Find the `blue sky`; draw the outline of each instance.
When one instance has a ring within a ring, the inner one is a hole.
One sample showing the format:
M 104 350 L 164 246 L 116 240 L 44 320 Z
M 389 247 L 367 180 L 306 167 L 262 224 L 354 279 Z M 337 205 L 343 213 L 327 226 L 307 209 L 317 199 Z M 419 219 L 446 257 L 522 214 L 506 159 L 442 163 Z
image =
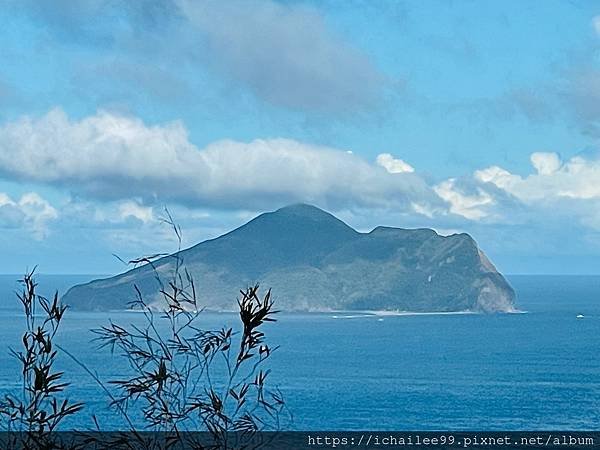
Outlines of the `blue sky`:
M 362 231 L 381 224 L 402 227 L 433 227 L 441 233 L 470 232 L 501 270 L 507 273 L 600 273 L 600 8 L 588 1 L 388 1 L 235 1 L 148 0 L 8 1 L 0 11 L 0 225 L 1 273 L 19 273 L 37 264 L 44 273 L 114 273 L 124 269 L 113 254 L 126 258 L 174 249 L 174 240 L 160 220 L 165 204 L 183 228 L 186 245 L 217 236 L 261 212 L 297 202 L 309 202 L 329 210 Z

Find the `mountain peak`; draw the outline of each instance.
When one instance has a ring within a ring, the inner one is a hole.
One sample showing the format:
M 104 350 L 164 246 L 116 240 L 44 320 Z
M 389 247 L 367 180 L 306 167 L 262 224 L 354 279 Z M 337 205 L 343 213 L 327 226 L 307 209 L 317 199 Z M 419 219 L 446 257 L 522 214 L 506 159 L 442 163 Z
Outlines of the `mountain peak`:
M 275 214 L 289 214 L 307 216 L 333 216 L 325 211 L 313 205 L 304 203 L 297 203 L 282 207 L 273 212 Z
M 336 232 L 344 234 L 358 234 L 355 230 L 332 214 L 313 205 L 302 203 L 297 203 L 280 208 L 272 212 L 261 214 L 241 228 L 248 227 L 251 228 L 258 225 L 264 227 L 266 223 L 276 224 L 289 230 L 296 228 L 305 228 L 307 232 L 315 233 L 322 234 L 320 233 Z
M 319 235 L 334 233 L 340 235 L 354 235 L 358 233 L 355 230 L 345 223 L 333 215 L 313 205 L 301 203 L 286 206 L 271 212 L 262 214 L 246 224 L 242 228 L 254 229 L 259 226 L 260 231 L 264 232 L 273 227 L 277 228 L 279 232 L 298 239 L 302 234 Z M 300 235 L 294 234 L 300 232 Z M 268 231 L 276 231 L 272 229 Z
M 246 253 L 237 253 L 238 264 L 245 266 L 244 270 L 258 275 L 266 267 L 293 265 L 306 265 L 317 264 L 324 255 L 331 252 L 360 235 L 357 231 L 331 214 L 317 207 L 306 204 L 293 204 L 274 211 L 261 214 L 238 228 L 212 241 L 212 247 L 220 246 L 224 249 L 223 254 L 226 258 L 231 248 L 252 249 Z

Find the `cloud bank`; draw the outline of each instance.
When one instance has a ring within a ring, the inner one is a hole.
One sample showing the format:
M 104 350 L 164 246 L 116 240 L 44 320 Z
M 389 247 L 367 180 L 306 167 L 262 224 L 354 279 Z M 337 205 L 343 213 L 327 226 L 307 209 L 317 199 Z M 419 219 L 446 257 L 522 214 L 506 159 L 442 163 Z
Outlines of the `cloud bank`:
M 433 208 L 443 203 L 422 178 L 412 172 L 409 165 L 388 155 L 380 155 L 378 164 L 372 164 L 346 151 L 307 144 L 288 139 L 270 139 L 242 142 L 227 140 L 214 142 L 201 150 L 189 142 L 186 128 L 180 123 L 148 126 L 139 119 L 105 112 L 73 121 L 59 108 L 39 118 L 24 117 L 0 127 L 0 173 L 4 178 L 33 181 L 66 188 L 74 195 L 106 200 L 138 198 L 149 204 L 174 202 L 190 206 L 257 209 L 294 202 L 312 202 L 335 209 L 348 207 L 389 208 L 410 211 L 414 202 Z
M 143 224 L 155 221 L 154 207 L 166 204 L 180 205 L 192 210 L 206 209 L 259 211 L 297 202 L 309 202 L 335 211 L 350 210 L 377 210 L 421 218 L 443 227 L 453 227 L 468 223 L 491 224 L 544 224 L 551 220 L 573 221 L 590 230 L 600 230 L 600 159 L 597 152 L 585 152 L 566 160 L 551 152 L 531 153 L 531 173 L 524 176 L 497 166 L 482 168 L 469 175 L 433 182 L 422 177 L 410 164 L 388 153 L 378 155 L 374 162 L 369 162 L 347 151 L 308 144 L 289 139 L 259 139 L 248 142 L 225 140 L 214 142 L 201 149 L 190 142 L 186 128 L 179 122 L 149 126 L 135 117 L 103 112 L 74 121 L 58 108 L 37 118 L 27 116 L 0 126 L 0 177 L 6 180 L 34 182 L 67 190 L 74 199 L 103 202 L 114 206 L 115 212 L 86 214 L 108 224 L 132 221 Z M 4 196 L 0 202 L 1 219 L 4 226 L 24 223 L 40 237 L 44 235 L 48 223 L 57 218 L 57 209 L 35 194 L 27 194 L 17 201 Z
M 492 166 L 475 171 L 472 176 L 444 181 L 435 187 L 436 192 L 450 204 L 450 212 L 471 221 L 500 224 L 534 224 L 539 231 L 549 227 L 568 229 L 578 226 L 593 232 L 600 231 L 600 159 L 597 152 L 583 152 L 567 160 L 563 160 L 559 154 L 551 152 L 536 152 L 531 154 L 530 159 L 533 171 L 525 176 L 513 173 L 499 166 Z
M 36 193 L 31 192 L 23 195 L 17 200 L 12 198 L 4 193 L 0 193 L 0 228 L 25 228 L 31 231 L 34 238 L 39 240 L 45 238 L 48 232 L 48 223 L 58 218 L 58 212 L 51 204 Z

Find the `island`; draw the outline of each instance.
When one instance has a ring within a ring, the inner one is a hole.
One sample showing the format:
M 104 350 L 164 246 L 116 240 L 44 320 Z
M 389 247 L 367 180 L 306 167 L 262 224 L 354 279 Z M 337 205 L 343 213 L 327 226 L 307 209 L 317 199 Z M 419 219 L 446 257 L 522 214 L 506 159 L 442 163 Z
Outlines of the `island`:
M 199 304 L 210 310 L 221 311 L 235 310 L 240 289 L 257 283 L 272 290 L 278 310 L 290 311 L 480 312 L 484 313 L 515 312 L 515 292 L 505 278 L 496 269 L 471 236 L 465 233 L 443 236 L 430 229 L 410 229 L 378 227 L 367 233 L 360 233 L 331 214 L 311 205 L 297 204 L 262 214 L 231 232 L 115 276 L 72 287 L 64 296 L 63 301 L 74 309 L 101 311 L 127 309 L 138 289 L 150 307 L 160 309 L 162 300 L 157 276 L 168 278 L 178 258 L 195 280 Z

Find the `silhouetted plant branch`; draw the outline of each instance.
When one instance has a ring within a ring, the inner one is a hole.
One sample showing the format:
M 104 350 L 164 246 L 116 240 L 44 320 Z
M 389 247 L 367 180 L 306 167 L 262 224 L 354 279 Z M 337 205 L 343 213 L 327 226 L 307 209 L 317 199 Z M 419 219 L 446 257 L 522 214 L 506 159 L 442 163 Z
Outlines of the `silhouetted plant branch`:
M 26 448 L 52 448 L 52 442 L 41 439 L 46 433 L 57 430 L 64 419 L 79 412 L 84 405 L 57 398 L 69 384 L 62 381 L 63 373 L 54 369 L 58 349 L 79 364 L 99 385 L 110 400 L 110 404 L 124 419 L 130 431 L 144 449 L 156 447 L 139 433 L 129 409 L 132 404 L 140 404 L 144 430 L 160 432 L 169 439 L 161 444 L 167 447 L 178 442 L 182 432 L 207 430 L 212 436 L 212 448 L 258 447 L 257 432 L 264 430 L 280 430 L 280 415 L 286 410 L 281 392 L 267 388 L 268 371 L 263 368 L 265 362 L 277 348 L 268 347 L 263 330 L 264 323 L 275 321 L 272 296 L 269 289 L 261 298 L 258 284 L 241 291 L 238 303 L 241 331 L 237 332 L 231 327 L 214 330 L 203 329 L 198 323 L 203 310 L 199 307 L 198 294 L 194 280 L 183 263 L 181 252 L 181 230 L 166 210 L 165 223 L 173 228 L 179 247 L 173 258 L 173 268 L 169 276 L 163 277 L 154 263 L 165 254 L 156 254 L 132 260 L 128 263 L 135 266 L 147 264 L 153 270 L 163 302 L 162 311 L 158 312 L 147 302 L 138 286 L 134 286 L 134 299 L 130 305 L 142 311 L 144 319 L 143 325 L 122 326 L 112 322 L 93 331 L 100 346 L 119 351 L 132 370 L 132 375 L 106 382 L 68 351 L 53 342 L 66 310 L 56 293 L 51 301 L 37 294 L 33 270 L 24 276 L 21 282 L 23 290 L 17 294 L 25 312 L 26 328 L 22 338 L 23 351 L 10 351 L 21 362 L 23 387 L 21 395 L 7 395 L 0 403 L 0 416 L 6 423 L 6 431 L 24 431 L 30 434 Z M 189 448 L 205 448 L 206 443 L 186 442 Z M 129 439 L 123 438 L 118 444 L 130 444 Z M 101 427 L 93 415 L 97 431 Z M 109 386 L 117 387 L 115 393 Z
M 230 326 L 217 330 L 206 330 L 200 327 L 199 318 L 203 310 L 199 305 L 197 289 L 193 278 L 184 265 L 181 253 L 181 231 L 167 210 L 164 223 L 172 227 L 178 241 L 178 251 L 174 254 L 171 274 L 165 278 L 156 268 L 155 262 L 162 254 L 138 258 L 128 263 L 135 266 L 146 264 L 152 268 L 163 304 L 159 313 L 147 302 L 138 286 L 134 287 L 135 297 L 130 306 L 143 312 L 144 325 L 123 326 L 112 322 L 94 331 L 100 346 L 116 350 L 126 359 L 133 373 L 131 376 L 107 382 L 117 388 L 117 393 L 110 396 L 112 406 L 132 424 L 128 416 L 129 406 L 140 403 L 144 426 L 148 430 L 165 432 L 177 437 L 182 431 L 208 430 L 213 437 L 215 448 L 231 448 L 239 446 L 240 442 L 232 443 L 229 438 L 233 432 L 250 442 L 260 430 L 276 430 L 280 428 L 280 417 L 286 406 L 280 391 L 267 389 L 268 371 L 261 368 L 274 350 L 267 345 L 262 327 L 267 322 L 275 321 L 272 296 L 270 290 L 261 298 L 258 285 L 242 290 L 238 303 L 242 332 L 235 332 Z
M 69 383 L 62 381 L 63 373 L 54 369 L 57 353 L 54 338 L 60 326 L 67 307 L 59 302 L 58 293 L 50 300 L 36 293 L 37 284 L 34 276 L 35 268 L 21 279 L 22 291 L 16 294 L 23 307 L 27 327 L 22 337 L 22 351 L 10 350 L 11 354 L 20 362 L 22 379 L 22 391 L 20 396 L 9 394 L 0 402 L 0 415 L 4 420 L 6 430 L 26 432 L 26 439 L 34 449 L 42 445 L 39 440 L 42 433 L 55 431 L 63 420 L 75 414 L 83 408 L 83 403 L 73 403 L 66 399 L 60 399 L 59 394 L 63 392 Z M 31 443 L 34 438 L 37 446 L 33 447 Z

